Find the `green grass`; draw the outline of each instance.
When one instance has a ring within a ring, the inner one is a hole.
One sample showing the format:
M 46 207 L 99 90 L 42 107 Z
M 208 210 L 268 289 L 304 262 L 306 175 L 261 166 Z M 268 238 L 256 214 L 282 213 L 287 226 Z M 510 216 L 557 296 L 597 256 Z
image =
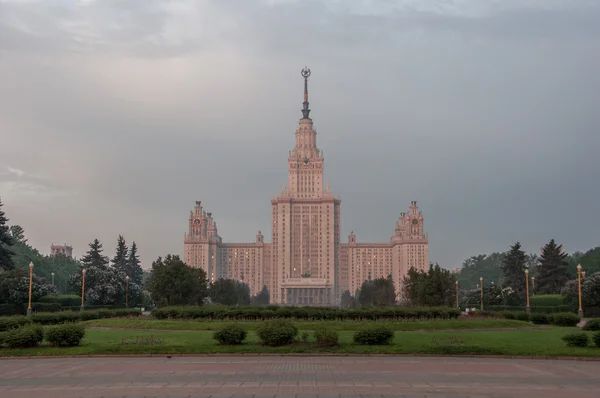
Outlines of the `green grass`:
M 600 348 L 571 348 L 566 346 L 560 337 L 579 329 L 575 328 L 550 328 L 542 330 L 529 330 L 470 332 L 437 332 L 433 333 L 411 332 L 396 332 L 393 344 L 385 346 L 359 346 L 352 344 L 353 332 L 347 331 L 339 332 L 341 346 L 333 348 L 321 348 L 304 343 L 281 347 L 266 347 L 259 344 L 255 332 L 250 332 L 246 343 L 240 346 L 220 346 L 212 339 L 212 333 L 205 333 L 194 331 L 148 332 L 140 332 L 125 330 L 87 330 L 82 346 L 70 348 L 55 348 L 44 345 L 39 347 L 19 350 L 0 349 L 0 356 L 78 355 L 108 354 L 211 354 L 274 353 L 278 354 L 291 353 L 383 354 L 487 354 L 517 356 L 539 356 L 600 357 Z M 159 345 L 121 345 L 121 338 L 132 338 L 151 335 L 163 337 L 163 343 Z M 439 341 L 455 337 L 463 339 L 463 345 L 454 346 L 445 344 L 437 345 L 432 342 L 434 337 Z M 308 341 L 312 341 L 312 333 Z
M 415 321 L 395 322 L 379 321 L 375 322 L 387 325 L 396 331 L 439 330 L 489 329 L 506 328 L 522 328 L 535 326 L 528 322 L 503 319 L 481 319 L 469 320 L 462 319 L 458 320 Z M 184 330 L 207 331 L 216 330 L 230 322 L 218 321 L 195 321 L 173 320 L 131 319 L 112 319 L 89 320 L 83 323 L 88 327 L 166 330 Z M 337 331 L 356 331 L 366 322 L 348 321 L 339 322 L 333 321 L 294 321 L 300 330 L 313 330 L 318 326 L 322 325 Z M 262 323 L 257 321 L 238 322 L 249 331 L 255 330 Z

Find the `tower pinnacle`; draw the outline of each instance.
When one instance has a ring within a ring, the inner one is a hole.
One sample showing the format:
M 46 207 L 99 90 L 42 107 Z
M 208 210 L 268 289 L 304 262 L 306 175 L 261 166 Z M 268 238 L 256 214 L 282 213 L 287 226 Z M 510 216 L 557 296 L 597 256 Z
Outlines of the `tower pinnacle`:
M 311 74 L 311 70 L 306 67 L 301 71 L 301 75 L 303 76 L 304 80 L 304 99 L 302 112 L 303 116 L 302 120 L 303 119 L 310 119 L 309 114 L 310 112 L 308 98 L 308 93 L 307 84 L 308 78 Z

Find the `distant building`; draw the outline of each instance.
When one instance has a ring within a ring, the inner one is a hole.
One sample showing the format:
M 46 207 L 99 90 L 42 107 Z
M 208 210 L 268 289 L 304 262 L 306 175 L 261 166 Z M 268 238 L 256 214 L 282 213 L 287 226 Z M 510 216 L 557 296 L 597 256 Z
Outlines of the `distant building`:
M 329 182 L 324 184 L 324 154 L 317 146 L 317 133 L 309 114 L 307 81 L 311 71 L 306 69 L 301 72 L 304 79 L 304 99 L 301 119 L 295 133 L 296 142 L 287 159 L 288 185 L 283 186 L 278 196 L 271 198 L 272 237 L 270 243 L 265 242 L 263 234 L 258 230 L 254 241 L 243 243 L 224 243 L 218 233 L 217 224 L 210 212 L 206 212 L 198 200 L 190 212 L 188 220 L 188 231 L 184 236 L 184 260 L 189 266 L 205 269 L 210 283 L 225 277 L 248 283 L 252 295 L 258 294 L 264 285 L 269 289 L 271 302 L 292 305 L 337 305 L 342 293 L 348 289 L 353 295 L 365 280 L 391 276 L 398 291 L 404 276 L 411 267 L 425 271 L 428 266 L 428 237 L 424 229 L 424 217 L 415 200 L 411 202 L 407 212 L 401 212 L 389 241 L 378 243 L 359 242 L 353 231 L 349 236 L 347 243 L 341 243 L 341 198 L 332 194 Z
M 56 245 L 52 244 L 51 247 L 51 256 L 56 256 L 54 255 L 60 254 L 70 258 L 74 257 L 72 255 L 73 250 L 72 246 L 66 245 L 68 244 L 60 245 Z

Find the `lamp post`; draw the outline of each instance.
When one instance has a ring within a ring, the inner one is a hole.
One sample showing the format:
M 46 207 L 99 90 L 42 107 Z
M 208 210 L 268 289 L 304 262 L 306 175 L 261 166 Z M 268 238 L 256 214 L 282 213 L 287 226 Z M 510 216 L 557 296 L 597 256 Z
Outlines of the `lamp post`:
M 483 313 L 484 310 L 483 293 L 483 277 L 480 277 L 480 308 Z
M 525 269 L 526 283 L 526 310 L 529 314 L 530 310 L 530 305 L 529 286 L 529 269 Z
M 31 316 L 32 314 L 32 308 L 31 304 L 32 300 L 31 301 L 32 295 L 32 282 L 33 270 L 34 266 L 32 262 L 30 262 L 29 267 L 29 284 L 28 301 L 27 316 Z
M 583 315 L 582 302 L 581 279 L 582 273 L 582 269 L 581 264 L 578 264 L 577 268 L 578 278 L 578 293 L 579 305 L 578 314 L 580 318 L 583 318 L 584 314 Z
M 459 282 L 457 281 L 455 281 L 456 291 L 456 307 L 459 308 Z
M 81 302 L 81 306 L 80 310 L 83 311 L 84 309 L 84 305 L 85 287 L 85 277 L 86 271 L 85 267 L 82 271 L 82 285 Z
M 51 273 L 52 281 L 52 285 L 54 288 L 54 276 L 55 276 L 54 272 Z
M 128 306 L 128 290 L 129 280 L 130 280 L 129 276 L 126 276 L 125 280 L 126 282 L 126 308 L 130 308 Z
M 531 291 L 533 297 L 534 294 L 535 296 L 534 288 L 535 290 L 535 277 L 533 276 L 531 277 L 532 285 L 532 290 L 531 288 L 532 292 Z

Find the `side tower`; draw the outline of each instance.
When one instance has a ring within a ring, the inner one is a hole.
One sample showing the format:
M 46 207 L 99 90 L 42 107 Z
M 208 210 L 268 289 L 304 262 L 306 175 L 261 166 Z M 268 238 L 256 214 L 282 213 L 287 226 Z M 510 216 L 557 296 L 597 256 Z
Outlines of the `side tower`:
M 205 269 L 209 282 L 213 282 L 223 274 L 223 270 L 217 269 L 218 261 L 218 245 L 222 242 L 218 234 L 216 222 L 213 220 L 212 213 L 208 213 L 202 209 L 201 201 L 196 201 L 194 207 L 190 212 L 188 222 L 188 232 L 184 236 L 184 262 L 190 266 Z
M 307 67 L 301 71 L 304 82 L 304 99 L 301 119 L 295 133 L 296 143 L 288 157 L 288 186 L 283 186 L 280 194 L 271 200 L 272 214 L 272 264 L 270 280 L 271 301 L 292 305 L 334 305 L 336 295 L 335 284 L 337 276 L 340 235 L 341 199 L 336 197 L 330 192 L 329 183 L 324 190 L 323 185 L 324 160 L 322 151 L 318 149 L 316 139 L 317 133 L 309 116 L 310 112 L 308 98 L 308 81 L 311 71 Z

